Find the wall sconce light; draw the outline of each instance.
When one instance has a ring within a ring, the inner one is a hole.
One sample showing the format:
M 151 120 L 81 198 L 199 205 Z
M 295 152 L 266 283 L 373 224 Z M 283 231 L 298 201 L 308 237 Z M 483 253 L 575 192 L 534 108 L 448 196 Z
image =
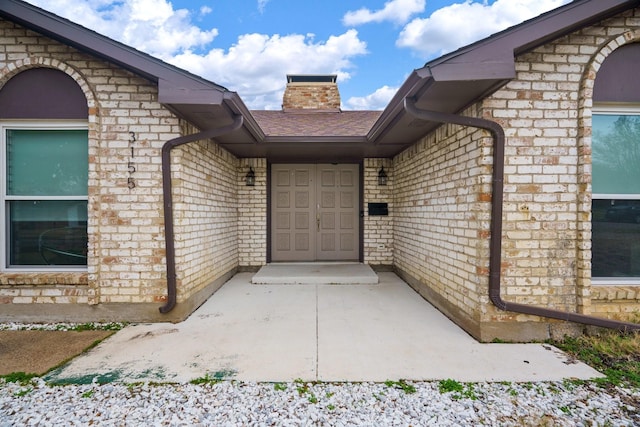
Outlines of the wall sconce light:
M 379 171 L 378 174 L 378 185 L 381 186 L 385 186 L 387 185 L 388 177 L 384 169 L 384 166 L 382 166 Z
M 255 173 L 252 167 L 250 167 L 250 169 L 246 175 L 245 178 L 246 186 L 255 186 Z

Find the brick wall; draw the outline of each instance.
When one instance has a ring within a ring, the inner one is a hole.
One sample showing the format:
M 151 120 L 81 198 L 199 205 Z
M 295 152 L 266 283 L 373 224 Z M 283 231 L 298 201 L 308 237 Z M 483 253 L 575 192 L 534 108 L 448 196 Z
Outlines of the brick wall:
M 420 283 L 420 292 L 427 297 L 436 296 L 440 301 L 434 301 L 442 311 L 462 322 L 477 322 L 487 304 L 488 270 L 488 237 L 490 211 L 491 139 L 485 132 L 446 124 L 394 158 L 393 163 L 394 220 L 393 227 L 394 249 L 394 265 L 404 276 Z M 475 107 L 464 112 L 465 116 L 477 116 L 479 111 Z
M 575 48 L 566 41 L 561 41 L 517 58 L 517 77 L 485 102 L 485 116 L 498 122 L 504 127 L 508 135 L 505 151 L 503 246 L 503 293 L 506 300 L 570 311 L 576 310 L 576 253 L 578 209 L 578 182 L 577 109 L 581 66 L 577 62 L 587 60 L 590 55 L 583 55 L 583 59 L 570 58 L 563 50 Z
M 608 54 L 620 45 L 640 40 L 640 8 L 564 37 L 516 58 L 517 77 L 479 105 L 462 113 L 498 121 L 506 131 L 502 263 L 502 295 L 505 300 L 568 311 L 617 317 L 640 312 L 637 294 L 628 287 L 592 287 L 590 274 L 591 206 L 591 94 L 597 70 Z M 394 159 L 394 263 L 446 312 L 480 338 L 505 337 L 539 339 L 553 331 L 555 321 L 498 310 L 488 302 L 487 293 L 491 141 L 477 132 L 445 125 Z M 502 328 L 494 325 L 513 321 L 531 324 L 550 323 L 548 328 L 535 328 L 519 334 L 515 325 Z M 482 324 L 493 324 L 493 330 L 482 331 Z
M 296 109 L 311 109 L 332 110 L 339 109 L 341 101 L 337 84 L 333 83 L 288 83 L 283 96 L 283 110 Z
M 393 262 L 393 247 L 394 243 L 393 236 L 394 192 L 393 163 L 388 159 L 372 159 L 364 159 L 364 205 L 365 209 L 364 226 L 364 262 L 376 266 L 391 266 Z M 369 202 L 388 202 L 389 216 L 370 216 L 367 207 Z M 387 186 L 378 186 L 378 173 L 383 164 L 388 178 Z
M 634 322 L 640 322 L 640 287 L 631 285 L 627 286 L 601 285 L 600 286 L 594 285 L 591 289 L 591 315 L 610 319 Z
M 95 303 L 134 303 L 163 301 L 166 293 L 166 283 L 162 199 L 161 147 L 166 141 L 181 135 L 178 119 L 157 102 L 157 90 L 154 84 L 100 61 L 93 60 L 80 70 L 97 97 L 96 120 L 99 126 L 95 136 L 98 147 L 93 157 L 90 152 L 90 172 L 95 168 L 95 181 L 90 178 L 89 185 L 89 282 L 97 284 Z M 135 172 L 130 172 L 130 166 L 135 166 Z M 130 188 L 129 180 L 136 186 Z M 95 265 L 95 274 L 90 273 Z
M 591 240 L 591 114 L 593 81 L 599 66 L 614 48 L 640 38 L 640 8 L 592 27 L 586 28 L 517 58 L 517 77 L 485 102 L 485 117 L 499 121 L 508 133 L 505 161 L 504 237 L 503 244 L 503 285 L 506 300 L 589 314 L 591 310 L 590 244 Z
M 266 184 L 267 168 L 266 159 L 242 159 L 239 163 L 237 172 L 238 192 L 238 240 L 239 264 L 241 268 L 255 268 L 264 265 L 266 261 L 267 213 L 267 188 Z M 256 175 L 256 182 L 254 187 L 246 186 L 245 177 L 251 165 Z
M 579 217 L 578 226 L 579 232 L 577 266 L 578 304 L 584 312 L 597 316 L 635 322 L 639 322 L 640 299 L 634 289 L 639 287 L 610 281 L 608 285 L 600 285 L 597 281 L 591 282 L 591 217 L 590 213 L 591 197 L 591 111 L 593 104 L 592 97 L 594 84 L 599 68 L 609 54 L 619 47 L 629 43 L 640 43 L 640 7 L 604 22 L 602 26 L 590 28 L 576 35 L 577 39 L 592 43 L 596 46 L 590 60 L 586 65 L 581 85 L 578 109 L 578 146 L 580 157 L 578 168 L 580 186 L 579 197 Z M 584 52 L 590 52 L 589 46 L 581 47 Z
M 162 185 L 161 148 L 166 141 L 196 130 L 181 127 L 179 119 L 157 102 L 157 85 L 133 74 L 4 20 L 0 24 L 0 87 L 16 74 L 31 67 L 51 67 L 67 73 L 78 83 L 88 100 L 89 112 L 88 266 L 85 272 L 0 273 L 0 303 L 74 303 L 98 306 L 148 303 L 148 312 L 158 314 L 157 308 L 166 298 L 166 277 Z M 177 148 L 173 153 L 178 289 L 178 300 L 183 301 L 222 274 L 237 267 L 237 202 L 237 159 L 211 142 L 200 142 Z M 138 308 L 123 312 L 83 311 L 78 320 L 97 320 L 93 315 L 124 320 L 138 318 Z M 72 307 L 64 311 L 54 311 L 49 320 L 72 318 Z M 33 309 L 36 317 L 45 313 L 44 309 Z M 6 313 L 13 306 L 6 306 L 1 312 Z
M 172 177 L 173 181 L 176 263 L 178 302 L 183 301 L 187 298 L 238 266 L 238 189 L 237 175 L 238 161 L 234 156 L 211 141 L 201 141 L 180 146 L 172 151 Z M 183 123 L 185 134 L 197 133 L 196 129 Z
M 89 129 L 89 155 L 94 156 L 98 149 L 97 136 L 99 129 L 96 116 L 96 107 L 97 101 L 84 76 L 74 66 L 83 61 L 87 63 L 90 59 L 49 41 L 44 41 L 37 35 L 11 23 L 0 20 L 0 87 L 20 71 L 35 67 L 44 66 L 58 69 L 72 76 L 84 91 L 87 98 L 90 116 Z M 34 302 L 45 303 L 81 303 L 96 302 L 97 285 L 89 280 L 95 278 L 98 268 L 95 262 L 88 265 L 88 272 L 43 274 L 33 273 L 0 273 L 0 303 L 14 303 L 18 304 Z M 97 170 L 95 165 L 89 171 L 90 186 L 89 195 L 90 200 L 95 200 L 97 193 L 91 184 L 97 181 Z M 89 227 L 97 227 L 97 220 L 95 216 L 89 218 Z

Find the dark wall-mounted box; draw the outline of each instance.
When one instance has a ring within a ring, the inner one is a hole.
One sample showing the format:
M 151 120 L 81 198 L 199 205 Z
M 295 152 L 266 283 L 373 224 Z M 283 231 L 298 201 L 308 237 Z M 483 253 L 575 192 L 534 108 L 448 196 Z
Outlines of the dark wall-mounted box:
M 371 216 L 388 216 L 389 212 L 388 211 L 388 203 L 368 203 L 368 215 Z

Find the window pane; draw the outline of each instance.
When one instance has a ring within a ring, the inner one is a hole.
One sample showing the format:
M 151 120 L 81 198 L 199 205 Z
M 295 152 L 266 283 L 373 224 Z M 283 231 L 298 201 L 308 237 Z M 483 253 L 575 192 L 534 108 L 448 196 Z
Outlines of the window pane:
M 9 214 L 9 266 L 60 265 L 87 265 L 87 201 L 12 201 L 7 203 Z
M 640 115 L 617 115 L 595 114 L 593 118 L 593 148 L 592 152 L 593 164 L 593 193 L 608 194 L 640 194 Z
M 7 153 L 7 195 L 45 195 L 50 196 L 87 195 L 88 179 L 88 137 L 87 130 L 8 130 L 6 147 Z
M 596 278 L 613 277 L 640 277 L 640 200 L 620 200 L 603 199 L 593 200 L 592 207 L 592 276 Z

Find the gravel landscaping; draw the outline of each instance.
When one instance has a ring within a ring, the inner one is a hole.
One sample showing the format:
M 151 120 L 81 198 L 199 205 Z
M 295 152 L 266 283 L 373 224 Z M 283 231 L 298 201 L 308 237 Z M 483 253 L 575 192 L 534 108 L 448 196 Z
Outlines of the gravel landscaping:
M 56 386 L 47 385 L 41 378 L 36 378 L 27 384 L 0 382 L 0 426 L 56 426 L 60 425 L 143 426 L 165 425 L 258 426 L 474 426 L 479 425 L 502 426 L 640 426 L 640 391 L 617 388 L 603 389 L 592 383 L 492 383 L 461 384 L 454 381 L 426 382 L 391 381 L 384 383 L 245 383 L 230 381 L 208 381 L 204 378 L 202 384 L 99 384 Z
M 299 380 L 288 383 L 250 383 L 228 380 L 220 381 L 208 375 L 185 384 L 113 383 L 99 384 L 96 377 L 90 384 L 53 385 L 40 378 L 24 379 L 7 377 L 0 380 L 0 427 L 15 426 L 193 426 L 478 426 L 640 426 L 640 389 L 597 385 L 596 381 L 533 382 L 523 383 L 460 383 L 454 380 L 423 382 L 392 380 L 381 383 L 310 383 Z M 122 324 L 85 324 L 27 325 L 0 323 L 0 330 L 38 330 L 120 329 Z

